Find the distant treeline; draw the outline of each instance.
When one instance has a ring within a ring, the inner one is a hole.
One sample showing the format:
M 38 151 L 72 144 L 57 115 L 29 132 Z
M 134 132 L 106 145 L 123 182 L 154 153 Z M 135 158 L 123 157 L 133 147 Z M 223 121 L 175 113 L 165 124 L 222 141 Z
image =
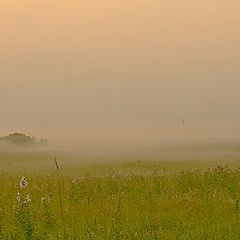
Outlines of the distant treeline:
M 35 137 L 26 136 L 25 134 L 16 132 L 16 133 L 11 134 L 7 136 L 0 137 L 0 142 L 9 143 L 7 144 L 22 145 L 47 145 L 49 143 L 47 139 L 43 139 L 37 140 L 37 138 Z

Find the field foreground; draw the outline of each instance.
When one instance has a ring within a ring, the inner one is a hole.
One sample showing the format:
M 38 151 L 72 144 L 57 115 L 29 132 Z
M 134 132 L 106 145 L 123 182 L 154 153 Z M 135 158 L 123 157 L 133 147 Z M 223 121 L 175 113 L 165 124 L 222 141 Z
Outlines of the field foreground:
M 240 170 L 238 160 L 233 160 L 230 165 L 226 162 L 208 161 L 173 161 L 169 162 L 159 161 L 137 161 L 103 162 L 84 164 L 75 168 L 64 166 L 60 157 L 58 163 L 60 167 L 58 171 L 54 165 L 54 160 L 47 155 L 24 153 L 6 154 L 0 154 L 1 165 L 0 186 L 0 239 L 40 239 L 67 239 L 71 240 L 76 239 L 137 239 L 192 239 L 240 239 Z M 29 162 L 31 158 L 41 158 L 46 162 L 51 160 L 51 166 L 47 168 L 34 168 L 34 164 Z M 27 159 L 25 164 L 28 168 L 20 168 L 16 163 L 24 163 L 23 159 Z M 11 157 L 16 164 L 9 167 L 8 162 Z

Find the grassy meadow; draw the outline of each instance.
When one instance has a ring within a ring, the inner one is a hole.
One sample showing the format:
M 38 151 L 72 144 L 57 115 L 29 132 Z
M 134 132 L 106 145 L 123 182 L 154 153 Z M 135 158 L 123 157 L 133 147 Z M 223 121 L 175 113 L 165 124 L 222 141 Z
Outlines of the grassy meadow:
M 105 160 L 103 155 L 89 157 L 79 154 L 59 152 L 0 152 L 0 239 L 28 240 L 87 239 L 105 240 L 109 239 L 134 239 L 138 240 L 163 239 L 240 239 L 240 159 L 239 149 L 237 144 L 216 145 L 204 145 L 161 149 L 153 155 L 143 154 L 137 157 L 132 155 L 117 157 L 107 156 Z M 54 161 L 55 156 L 57 158 L 58 170 Z

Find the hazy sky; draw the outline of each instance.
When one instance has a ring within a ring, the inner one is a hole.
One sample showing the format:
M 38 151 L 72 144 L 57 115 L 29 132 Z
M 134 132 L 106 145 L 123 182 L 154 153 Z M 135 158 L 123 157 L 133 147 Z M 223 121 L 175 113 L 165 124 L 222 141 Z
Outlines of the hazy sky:
M 111 132 L 129 129 L 153 129 L 167 126 L 173 128 L 181 127 L 181 121 L 185 118 L 186 125 L 196 128 L 204 126 L 235 127 L 240 125 L 240 27 L 240 0 L 123 0 L 119 1 L 109 0 L 3 0 L 0 5 L 0 134 L 9 131 L 22 130 L 32 133 L 59 133 L 59 129 L 66 131 L 70 129 L 85 133 L 97 131 L 100 138 L 106 129 Z

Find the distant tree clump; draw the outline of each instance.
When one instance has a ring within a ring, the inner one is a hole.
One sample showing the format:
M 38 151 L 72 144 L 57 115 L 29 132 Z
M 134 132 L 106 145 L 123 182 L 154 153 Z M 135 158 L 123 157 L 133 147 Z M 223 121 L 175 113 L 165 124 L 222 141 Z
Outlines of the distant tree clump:
M 26 136 L 25 134 L 16 132 L 16 133 L 11 134 L 7 136 L 1 137 L 0 138 L 0 142 L 3 142 L 16 145 L 34 145 L 39 144 L 44 145 L 48 144 L 48 140 L 46 139 L 42 139 L 38 142 L 36 137 L 34 137 Z
M 48 143 L 48 140 L 46 139 L 40 139 L 40 144 L 45 145 L 49 144 Z

